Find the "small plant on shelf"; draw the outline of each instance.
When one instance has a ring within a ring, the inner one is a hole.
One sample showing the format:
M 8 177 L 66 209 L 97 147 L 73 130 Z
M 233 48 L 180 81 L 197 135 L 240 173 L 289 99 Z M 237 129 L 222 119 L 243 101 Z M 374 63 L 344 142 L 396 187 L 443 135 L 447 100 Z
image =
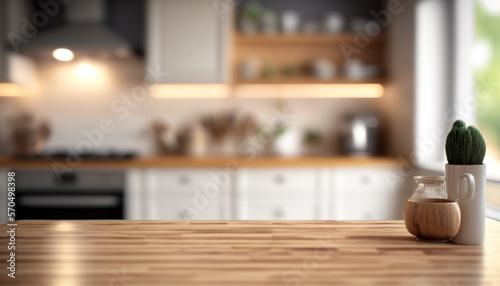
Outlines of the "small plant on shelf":
M 447 136 L 445 145 L 446 155 L 449 164 L 460 165 L 481 165 L 485 156 L 486 150 L 486 145 L 482 135 L 478 129 L 471 125 L 467 127 L 464 121 L 460 120 L 456 120 Z

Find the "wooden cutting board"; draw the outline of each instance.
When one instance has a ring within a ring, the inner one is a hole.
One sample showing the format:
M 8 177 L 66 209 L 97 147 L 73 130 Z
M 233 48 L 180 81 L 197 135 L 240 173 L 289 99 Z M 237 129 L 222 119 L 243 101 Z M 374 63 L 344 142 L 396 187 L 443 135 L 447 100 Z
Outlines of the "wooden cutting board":
M 0 240 L 0 285 L 355 285 L 500 285 L 500 222 L 487 220 L 485 246 L 467 246 L 448 243 L 431 243 L 419 242 L 405 230 L 403 221 L 18 221 L 16 229 L 16 279 L 7 277 L 8 240 L 7 225 L 1 225 Z

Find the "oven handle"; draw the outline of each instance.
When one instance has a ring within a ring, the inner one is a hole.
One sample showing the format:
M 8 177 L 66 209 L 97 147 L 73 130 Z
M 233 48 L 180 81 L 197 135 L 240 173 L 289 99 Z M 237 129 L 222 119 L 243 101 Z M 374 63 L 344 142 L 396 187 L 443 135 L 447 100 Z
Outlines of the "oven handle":
M 115 207 L 120 204 L 120 198 L 117 196 L 108 195 L 102 196 L 94 196 L 72 195 L 68 195 L 64 196 L 60 195 L 25 195 L 18 198 L 18 204 L 24 207 L 48 207 L 65 208 L 69 207 L 76 208 L 82 207 L 87 208 L 102 208 Z

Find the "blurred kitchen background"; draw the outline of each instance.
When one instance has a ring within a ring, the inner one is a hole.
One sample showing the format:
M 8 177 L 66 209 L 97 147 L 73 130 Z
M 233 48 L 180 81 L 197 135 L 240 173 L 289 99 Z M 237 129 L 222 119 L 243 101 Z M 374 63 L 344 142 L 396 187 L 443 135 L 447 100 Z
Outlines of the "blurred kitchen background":
M 488 189 L 489 216 L 500 214 L 500 119 L 499 115 L 500 37 L 500 5 L 494 0 L 459 1 L 308 0 L 0 0 L 2 46 L 0 52 L 0 167 L 3 174 L 14 169 L 17 175 L 17 219 L 89 218 L 132 219 L 401 219 L 404 202 L 414 190 L 413 176 L 425 174 L 443 175 L 444 139 L 452 122 L 458 118 L 479 127 L 488 143 L 487 161 L 490 181 Z M 6 220 L 4 210 L 0 218 Z

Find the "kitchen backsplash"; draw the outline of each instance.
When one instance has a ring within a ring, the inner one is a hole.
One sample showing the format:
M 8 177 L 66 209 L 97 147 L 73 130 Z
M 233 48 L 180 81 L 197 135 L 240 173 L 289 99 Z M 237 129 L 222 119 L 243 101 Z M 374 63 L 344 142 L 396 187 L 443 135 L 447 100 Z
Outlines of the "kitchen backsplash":
M 47 119 L 53 132 L 46 144 L 47 149 L 63 149 L 67 146 L 75 147 L 81 141 L 86 139 L 84 133 L 97 128 L 102 120 L 111 121 L 112 131 L 107 134 L 103 134 L 102 141 L 96 149 L 101 150 L 109 149 L 135 151 L 142 155 L 152 155 L 156 153 L 151 125 L 154 119 L 162 120 L 174 129 L 194 120 L 198 120 L 200 116 L 225 110 L 234 110 L 240 113 L 249 114 L 255 117 L 260 125 L 266 126 L 275 115 L 277 103 L 285 103 L 291 114 L 288 129 L 302 132 L 305 128 L 319 131 L 323 134 L 322 153 L 331 153 L 338 149 L 337 142 L 340 120 L 346 114 L 366 111 L 379 112 L 381 99 L 249 99 L 238 98 L 216 99 L 164 99 L 145 96 L 144 100 L 138 101 L 130 97 L 132 92 L 140 92 L 143 85 L 144 63 L 141 59 L 132 58 L 127 60 L 100 60 L 96 62 L 69 62 L 39 61 L 37 67 L 39 76 L 37 94 L 20 99 L 0 99 L 6 103 L 1 104 L 2 138 L 1 143 L 6 144 L 8 129 L 7 119 L 20 110 L 27 110 L 39 118 Z M 4 153 L 9 152 L 7 148 L 2 148 Z

